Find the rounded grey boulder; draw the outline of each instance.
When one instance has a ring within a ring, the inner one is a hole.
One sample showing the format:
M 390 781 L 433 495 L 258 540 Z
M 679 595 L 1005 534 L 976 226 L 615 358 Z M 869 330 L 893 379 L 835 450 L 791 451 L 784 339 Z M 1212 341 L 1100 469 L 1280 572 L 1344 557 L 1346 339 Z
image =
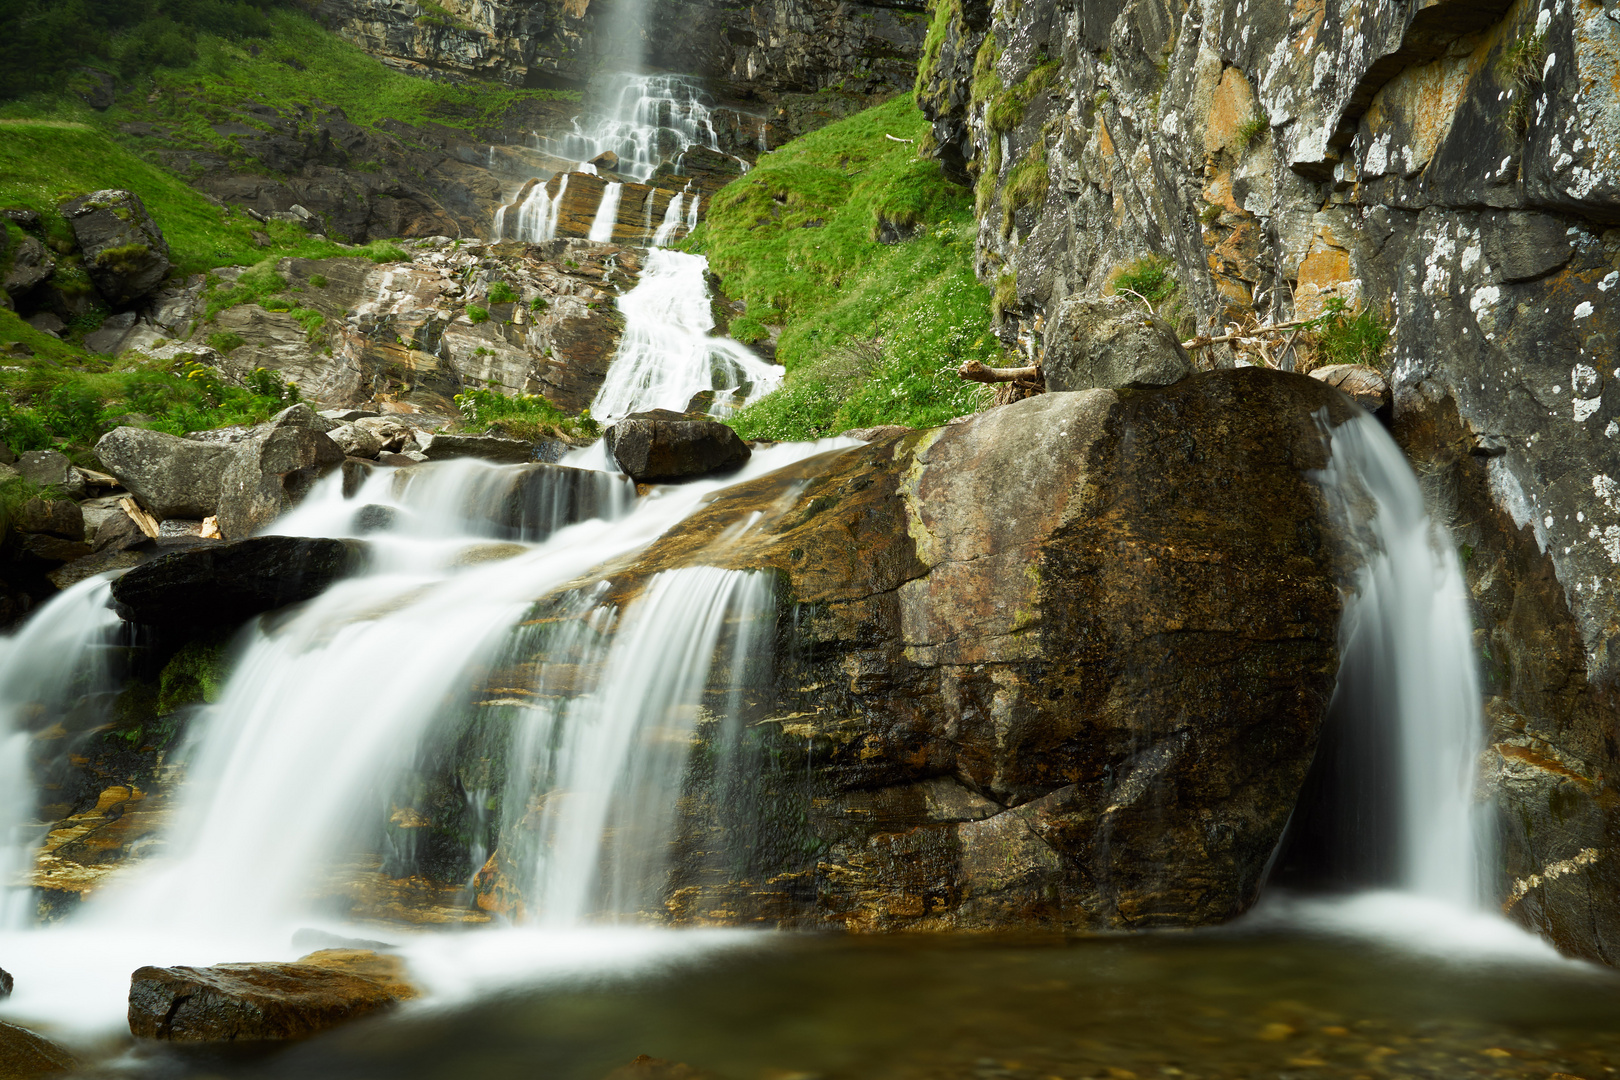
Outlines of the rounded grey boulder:
M 1172 385 L 1194 372 L 1193 364 L 1168 323 L 1146 312 L 1139 303 L 1123 296 L 1085 297 L 1069 297 L 1060 304 L 1045 335 L 1045 353 L 1041 364 L 1048 390 L 1061 392 L 1097 389 L 1142 389 Z

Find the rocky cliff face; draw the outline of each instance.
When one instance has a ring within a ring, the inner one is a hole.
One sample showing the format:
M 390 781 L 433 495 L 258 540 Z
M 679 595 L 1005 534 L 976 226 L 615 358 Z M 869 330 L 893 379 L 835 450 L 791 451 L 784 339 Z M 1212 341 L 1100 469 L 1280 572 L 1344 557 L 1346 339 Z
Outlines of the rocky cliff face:
M 1397 431 L 1457 512 L 1480 615 L 1482 659 L 1492 673 L 1493 748 L 1482 767 L 1498 791 L 1508 875 L 1500 888 L 1509 910 L 1574 953 L 1615 961 L 1620 949 L 1613 901 L 1620 878 L 1620 755 L 1614 694 L 1620 614 L 1613 582 L 1619 560 L 1620 370 L 1614 368 L 1620 292 L 1620 9 L 1598 0 L 1474 4 L 1412 1 L 1240 5 L 1217 0 L 1096 2 L 939 0 L 918 85 L 941 161 L 980 191 L 979 272 L 996 284 L 1004 336 L 1038 352 L 1046 317 L 1067 294 L 1101 291 L 1120 270 L 1143 258 L 1163 259 L 1181 286 L 1185 333 L 1314 316 L 1335 298 L 1371 312 L 1394 331 L 1389 363 Z

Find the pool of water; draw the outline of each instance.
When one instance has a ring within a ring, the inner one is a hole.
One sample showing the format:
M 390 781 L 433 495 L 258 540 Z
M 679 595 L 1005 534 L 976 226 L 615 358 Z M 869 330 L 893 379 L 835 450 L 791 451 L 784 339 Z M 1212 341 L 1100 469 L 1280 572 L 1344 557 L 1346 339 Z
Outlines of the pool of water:
M 689 1068 L 620 1072 L 619 1077 L 749 1080 L 1069 1080 L 1079 1078 L 1527 1077 L 1600 1080 L 1620 1071 L 1620 975 L 1544 955 L 1455 950 L 1446 958 L 1357 938 L 1255 920 L 1226 931 L 1080 939 L 961 937 L 856 938 L 792 934 L 738 935 L 655 968 L 609 974 L 573 968 L 544 982 L 450 1003 L 432 1001 L 267 1055 L 235 1056 L 144 1047 L 105 1067 L 120 1075 L 336 1078 L 538 1078 L 602 1080 L 643 1054 Z

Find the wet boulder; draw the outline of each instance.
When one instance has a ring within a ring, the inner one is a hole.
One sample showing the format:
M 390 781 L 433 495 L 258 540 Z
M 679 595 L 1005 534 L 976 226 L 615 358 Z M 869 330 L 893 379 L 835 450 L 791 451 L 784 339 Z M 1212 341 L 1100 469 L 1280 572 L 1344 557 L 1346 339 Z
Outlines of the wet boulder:
M 134 568 L 113 584 L 113 604 L 121 618 L 136 624 L 166 628 L 233 627 L 258 614 L 315 597 L 338 580 L 358 570 L 366 552 L 360 541 L 319 538 L 267 536 L 200 545 L 162 555 Z
M 1073 296 L 1061 301 L 1045 334 L 1042 369 L 1049 391 L 1075 391 L 1095 389 L 1138 389 L 1171 385 L 1193 373 L 1191 360 L 1169 324 L 1144 310 L 1134 299 L 1124 296 L 1098 297 Z
M 534 445 L 526 441 L 496 436 L 434 433 L 420 436 L 421 451 L 429 461 L 441 461 L 455 458 L 472 457 L 498 463 L 516 464 L 532 461 L 534 456 Z
M 301 500 L 321 477 L 343 465 L 345 454 L 324 430 L 332 424 L 301 403 L 285 410 L 237 444 L 220 481 L 217 515 L 220 531 L 227 540 L 250 536 Z
M 64 203 L 60 209 L 70 225 L 83 256 L 85 268 L 100 294 L 115 307 L 125 306 L 157 289 L 171 270 L 168 244 L 137 194 L 109 188 Z
M 143 967 L 132 974 L 128 1015 L 130 1030 L 137 1038 L 196 1043 L 283 1041 L 304 1038 L 335 1026 L 390 1009 L 399 1002 L 417 996 L 398 958 L 361 950 L 337 949 L 315 952 L 294 963 L 233 963 L 202 967 Z
M 76 1068 L 77 1062 L 66 1050 L 35 1033 L 8 1023 L 0 1022 L 0 1076 L 10 1080 L 23 1080 L 66 1073 Z
M 136 497 L 137 501 L 157 518 L 202 518 L 214 515 L 218 509 L 221 477 L 231 456 L 231 448 L 223 444 L 202 442 L 139 428 L 119 427 L 104 435 L 94 448 L 102 466 Z
M 607 446 L 620 468 L 637 482 L 665 482 L 685 480 L 739 468 L 749 460 L 752 452 L 732 428 L 716 420 L 663 410 L 631 414 L 617 422 L 606 431 Z

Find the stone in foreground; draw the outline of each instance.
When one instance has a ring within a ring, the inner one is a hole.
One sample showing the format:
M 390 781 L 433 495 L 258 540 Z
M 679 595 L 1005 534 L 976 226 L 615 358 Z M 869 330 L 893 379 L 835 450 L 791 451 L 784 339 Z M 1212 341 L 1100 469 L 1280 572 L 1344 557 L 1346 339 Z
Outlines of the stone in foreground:
M 203 968 L 179 967 L 143 967 L 132 975 L 128 1016 L 131 1033 L 140 1038 L 185 1042 L 283 1041 L 303 1038 L 337 1025 L 392 1008 L 397 1002 L 417 996 L 405 979 L 401 960 L 362 950 L 334 949 L 313 953 L 294 963 L 224 964 Z
M 300 403 L 282 411 L 237 445 L 219 485 L 218 523 L 221 531 L 228 540 L 249 536 L 301 500 L 319 478 L 343 464 L 345 453 L 325 434 L 331 423 Z
M 114 606 L 121 618 L 142 625 L 180 629 L 209 626 L 234 626 L 258 614 L 315 597 L 339 579 L 355 571 L 363 557 L 364 547 L 359 541 L 318 538 L 267 536 L 195 547 L 161 556 L 131 570 L 112 585 Z
M 1383 374 L 1371 366 L 1356 364 L 1342 364 L 1326 366 L 1312 370 L 1309 375 L 1341 390 L 1366 411 L 1376 413 L 1390 406 L 1392 402 L 1391 390 Z
M 30 1078 L 61 1074 L 73 1070 L 77 1063 L 63 1048 L 32 1032 L 8 1023 L 0 1022 L 0 1078 L 7 1080 L 26 1080 Z
M 656 410 L 625 417 L 607 430 L 606 437 L 608 448 L 623 471 L 637 482 L 663 482 L 684 480 L 739 468 L 749 460 L 751 451 L 734 430 L 719 421 L 662 410 Z
M 428 461 L 441 461 L 455 458 L 472 457 L 498 463 L 517 464 L 532 461 L 534 456 L 533 444 L 520 440 L 486 435 L 463 435 L 435 433 L 426 439 L 422 450 Z
M 1070 297 L 1060 304 L 1045 337 L 1046 351 L 1041 365 L 1049 391 L 1077 391 L 1095 389 L 1145 389 L 1171 385 L 1193 373 L 1192 362 L 1168 323 L 1145 311 L 1139 303 L 1125 296 L 1104 297 Z

